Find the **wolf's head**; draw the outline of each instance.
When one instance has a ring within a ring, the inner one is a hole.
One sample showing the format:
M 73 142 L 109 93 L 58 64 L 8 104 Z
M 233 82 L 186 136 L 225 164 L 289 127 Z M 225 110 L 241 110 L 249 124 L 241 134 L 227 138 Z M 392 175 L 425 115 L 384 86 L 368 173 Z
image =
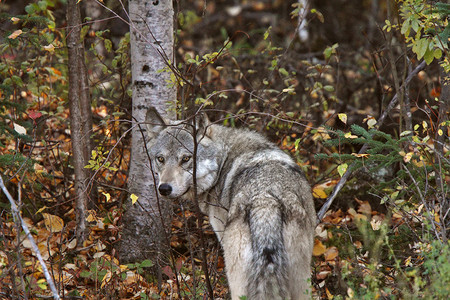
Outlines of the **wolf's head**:
M 150 139 L 148 147 L 154 173 L 156 173 L 158 178 L 158 191 L 163 197 L 174 198 L 181 197 L 187 199 L 191 199 L 195 196 L 193 187 L 194 161 L 196 161 L 196 172 L 197 194 L 199 195 L 207 191 L 213 187 L 217 180 L 222 162 L 223 156 L 220 146 L 211 139 L 211 135 L 213 128 L 205 114 L 197 115 L 195 122 L 183 123 L 172 123 L 162 118 L 154 108 L 149 108 L 146 118 L 148 135 Z M 196 157 L 194 158 L 194 136 L 197 144 Z

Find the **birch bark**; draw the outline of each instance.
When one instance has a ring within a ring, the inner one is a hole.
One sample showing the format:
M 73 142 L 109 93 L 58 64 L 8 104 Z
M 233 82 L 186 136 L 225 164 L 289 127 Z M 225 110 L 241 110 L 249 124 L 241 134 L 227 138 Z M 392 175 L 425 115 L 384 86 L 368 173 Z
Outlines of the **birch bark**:
M 170 87 L 166 81 L 171 77 L 169 72 L 157 72 L 167 66 L 168 59 L 173 62 L 173 5 L 171 0 L 155 0 L 151 1 L 139 0 L 129 0 L 131 57 L 132 79 L 133 85 L 132 108 L 133 122 L 131 159 L 128 185 L 130 194 L 138 196 L 138 203 L 129 206 L 123 217 L 123 229 L 119 252 L 121 259 L 126 262 L 139 261 L 149 258 L 159 266 L 164 259 L 163 255 L 166 243 L 164 241 L 166 229 L 170 227 L 168 219 L 170 214 L 169 204 L 156 198 L 154 181 L 145 147 L 144 148 L 145 124 L 138 124 L 145 121 L 146 112 L 150 106 L 154 107 L 162 114 L 169 118 L 173 117 L 174 113 L 167 115 L 168 101 L 176 102 L 176 87 Z

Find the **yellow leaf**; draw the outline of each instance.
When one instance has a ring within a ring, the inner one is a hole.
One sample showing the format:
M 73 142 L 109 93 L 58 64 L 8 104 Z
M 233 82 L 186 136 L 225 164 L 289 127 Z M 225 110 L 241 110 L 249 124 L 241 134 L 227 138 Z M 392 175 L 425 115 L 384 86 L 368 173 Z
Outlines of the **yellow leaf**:
M 102 193 L 106 198 L 106 202 L 109 202 L 111 198 L 111 197 L 109 193 L 102 192 Z
M 367 118 L 364 119 L 363 122 L 367 122 L 368 127 L 369 129 L 373 128 L 376 124 L 377 123 L 376 119 L 372 116 L 368 115 Z
M 436 223 L 440 223 L 440 218 L 439 214 L 435 213 L 434 218 L 434 219 Z
M 330 292 L 327 287 L 326 290 L 327 299 L 331 299 L 330 300 L 334 298 L 334 297 Z
M 313 255 L 314 256 L 319 256 L 326 252 L 326 248 L 325 245 L 322 244 L 322 242 L 316 239 L 314 242 Z
M 47 46 L 43 46 L 43 48 L 44 50 L 49 52 L 53 52 L 55 48 L 53 44 L 51 44 Z
M 375 124 L 376 126 L 377 121 L 373 118 L 372 118 L 368 120 L 367 123 L 369 129 L 374 128 Z
M 348 288 L 347 291 L 347 295 L 348 295 L 350 299 L 354 299 L 354 291 L 350 288 Z
M 438 130 L 438 135 L 441 136 L 443 135 L 443 130 L 441 129 Z
M 47 282 L 45 278 L 43 278 L 38 280 L 37 281 L 37 285 L 43 290 L 47 290 Z
M 20 20 L 20 19 L 16 17 L 12 17 L 10 20 L 14 23 L 12 24 L 17 24 Z
M 64 224 L 63 220 L 59 217 L 54 215 L 51 215 L 46 213 L 42 213 L 42 214 L 44 218 L 44 223 L 48 231 L 53 232 L 59 232 L 63 230 Z
M 369 154 L 365 153 L 367 154 L 362 153 L 362 154 L 353 153 L 350 155 L 352 155 L 359 158 L 367 158 L 371 155 Z
M 88 222 L 92 222 L 96 220 L 96 216 L 95 211 L 91 210 L 89 210 L 87 215 L 86 219 Z
M 345 138 L 349 138 L 354 139 L 358 137 L 359 136 L 354 135 L 353 136 L 351 132 L 349 132 L 344 135 Z
M 131 194 L 130 198 L 131 198 L 133 206 L 135 204 L 138 199 L 138 196 L 134 195 L 136 194 Z
M 413 153 L 414 152 L 408 152 L 410 153 L 406 153 L 403 157 L 404 162 L 407 163 L 411 160 Z
M 412 261 L 412 257 L 410 255 L 405 261 L 405 266 L 410 267 L 412 266 L 411 259 Z
M 10 39 L 14 39 L 18 37 L 18 36 L 22 34 L 22 29 L 21 31 L 20 29 L 15 31 L 7 37 Z
M 35 214 L 41 213 L 41 212 L 47 208 L 45 205 L 44 207 L 40 208 Z
M 325 199 L 327 198 L 327 194 L 324 192 L 323 188 L 319 187 L 320 186 L 315 186 L 312 191 L 314 197 L 316 198 Z
M 340 113 L 339 112 L 338 117 L 344 124 L 347 124 L 347 115 L 344 113 Z
M 112 276 L 112 274 L 110 270 L 109 269 L 105 275 L 102 280 L 101 287 L 102 288 L 111 280 Z

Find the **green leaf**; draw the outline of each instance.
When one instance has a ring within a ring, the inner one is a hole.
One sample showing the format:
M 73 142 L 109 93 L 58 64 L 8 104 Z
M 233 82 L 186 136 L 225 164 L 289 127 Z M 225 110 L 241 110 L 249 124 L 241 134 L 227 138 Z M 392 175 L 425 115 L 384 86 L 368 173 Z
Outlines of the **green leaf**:
M 439 59 L 442 57 L 442 53 L 441 49 L 435 49 L 434 52 L 434 58 Z
M 402 25 L 401 30 L 401 34 L 404 35 L 409 35 L 409 32 L 411 27 L 411 23 L 409 19 L 407 19 Z
M 348 166 L 345 162 L 344 164 L 339 165 L 337 168 L 337 170 L 339 174 L 341 177 L 346 173 Z
M 269 27 L 264 34 L 264 39 L 265 41 L 268 37 L 270 33 L 272 26 L 269 26 Z
M 334 90 L 335 90 L 333 86 L 329 85 L 326 85 L 323 87 L 325 91 L 330 92 L 334 92 Z
M 152 261 L 148 259 L 145 259 L 147 260 L 142 261 L 139 266 L 143 268 L 148 267 L 152 267 L 153 265 Z
M 424 56 L 428 48 L 429 44 L 428 39 L 426 38 L 421 38 L 420 40 L 416 41 L 415 45 L 413 46 L 413 50 L 417 55 L 418 59 L 422 59 Z
M 289 75 L 288 71 L 284 68 L 279 68 L 279 73 L 282 75 L 288 77 L 286 76 L 290 76 Z
M 297 151 L 299 146 L 299 144 L 301 140 L 300 138 L 298 139 L 296 139 L 294 143 L 295 147 L 295 151 Z
M 425 53 L 424 55 L 424 59 L 428 66 L 434 59 L 434 51 L 431 50 L 427 48 Z

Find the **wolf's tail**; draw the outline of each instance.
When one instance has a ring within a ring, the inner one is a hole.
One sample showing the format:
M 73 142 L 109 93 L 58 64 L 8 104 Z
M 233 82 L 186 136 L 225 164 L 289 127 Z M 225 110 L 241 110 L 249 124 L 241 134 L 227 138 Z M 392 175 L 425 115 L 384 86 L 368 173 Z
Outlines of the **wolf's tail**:
M 280 209 L 276 209 L 272 206 L 265 206 L 261 207 L 254 207 L 249 211 L 248 220 L 250 228 L 253 257 L 252 262 L 252 269 L 249 278 L 248 295 L 248 299 L 288 299 L 287 256 L 283 240 L 283 217 Z

